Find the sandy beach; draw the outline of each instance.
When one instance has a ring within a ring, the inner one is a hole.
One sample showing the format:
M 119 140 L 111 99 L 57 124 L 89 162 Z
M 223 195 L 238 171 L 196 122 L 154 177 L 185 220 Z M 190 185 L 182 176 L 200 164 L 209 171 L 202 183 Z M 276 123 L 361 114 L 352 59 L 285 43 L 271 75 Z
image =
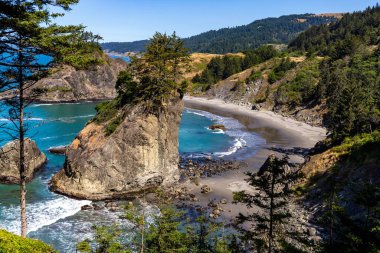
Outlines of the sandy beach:
M 246 208 L 239 205 L 232 204 L 232 192 L 244 190 L 250 191 L 250 187 L 245 181 L 246 176 L 243 172 L 252 171 L 257 171 L 265 161 L 269 154 L 274 153 L 280 156 L 283 155 L 283 151 L 294 149 L 300 150 L 312 148 L 317 142 L 324 139 L 326 135 L 326 129 L 313 126 L 287 118 L 269 111 L 254 111 L 249 108 L 225 102 L 221 100 L 186 96 L 184 100 L 186 107 L 205 111 L 225 117 L 235 118 L 246 127 L 247 131 L 252 131 L 260 135 L 266 140 L 266 144 L 259 150 L 244 160 L 245 166 L 238 170 L 225 172 L 221 175 L 214 176 L 200 179 L 199 186 L 191 182 L 186 182 L 185 185 L 191 193 L 195 194 L 200 201 L 193 204 L 205 207 L 212 201 L 218 204 L 222 198 L 227 199 L 227 204 L 220 204 L 224 211 L 222 215 L 227 218 L 235 217 L 240 212 L 245 212 Z M 303 162 L 303 157 L 296 154 L 289 155 L 292 162 Z M 208 185 L 212 190 L 210 193 L 202 194 L 200 189 L 204 185 Z

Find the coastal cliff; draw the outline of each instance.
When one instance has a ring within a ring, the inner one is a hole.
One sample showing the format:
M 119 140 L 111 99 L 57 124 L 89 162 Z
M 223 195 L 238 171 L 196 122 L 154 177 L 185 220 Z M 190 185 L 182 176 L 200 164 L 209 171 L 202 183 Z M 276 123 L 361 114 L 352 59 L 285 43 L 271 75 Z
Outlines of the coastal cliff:
M 106 63 L 92 67 L 86 70 L 76 70 L 73 66 L 64 65 L 54 70 L 53 69 L 53 74 L 37 82 L 29 93 L 34 95 L 36 100 L 40 102 L 57 102 L 71 102 L 87 100 L 100 100 L 111 99 L 117 96 L 115 86 L 118 74 L 127 67 L 127 63 L 120 59 L 113 59 L 109 58 Z
M 118 112 L 126 116 L 111 134 L 107 136 L 106 129 L 110 121 L 100 124 L 91 121 L 78 135 L 66 151 L 67 156 L 64 167 L 53 178 L 51 184 L 53 190 L 66 195 L 78 198 L 96 200 L 127 197 L 139 192 L 178 181 L 179 177 L 178 164 L 179 160 L 178 151 L 178 131 L 183 105 L 182 100 L 178 97 L 170 100 L 165 109 L 157 114 L 146 113 L 143 103 L 128 105 Z

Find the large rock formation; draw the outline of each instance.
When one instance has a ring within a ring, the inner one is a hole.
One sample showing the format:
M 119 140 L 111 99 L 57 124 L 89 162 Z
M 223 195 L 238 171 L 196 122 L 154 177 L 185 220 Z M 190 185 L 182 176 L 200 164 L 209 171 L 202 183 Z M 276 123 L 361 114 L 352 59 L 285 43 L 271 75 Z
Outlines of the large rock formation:
M 179 177 L 178 164 L 179 160 L 178 151 L 178 130 L 183 104 L 182 100 L 176 98 L 166 105 L 166 109 L 157 115 L 146 113 L 143 105 L 139 105 L 123 109 L 122 114 L 126 115 L 124 119 L 110 136 L 105 136 L 105 130 L 109 122 L 98 124 L 91 122 L 82 130 L 68 148 L 66 152 L 67 158 L 63 169 L 54 176 L 51 182 L 51 186 L 54 191 L 77 198 L 96 200 L 127 197 L 139 192 L 177 181 Z
M 119 72 L 127 67 L 127 63 L 120 59 L 110 59 L 105 64 L 99 65 L 87 70 L 76 70 L 72 67 L 67 65 L 60 66 L 59 70 L 55 70 L 52 75 L 37 82 L 33 87 L 32 91 L 37 94 L 36 100 L 43 102 L 70 102 L 84 100 L 96 100 L 111 99 L 115 97 L 116 95 L 115 85 Z
M 0 183 L 11 184 L 17 184 L 20 182 L 19 169 L 19 149 L 20 145 L 18 140 L 7 143 L 0 150 Z M 25 141 L 25 150 L 26 172 L 26 178 L 27 182 L 32 180 L 35 172 L 46 162 L 46 156 L 38 148 L 35 142 L 27 138 Z

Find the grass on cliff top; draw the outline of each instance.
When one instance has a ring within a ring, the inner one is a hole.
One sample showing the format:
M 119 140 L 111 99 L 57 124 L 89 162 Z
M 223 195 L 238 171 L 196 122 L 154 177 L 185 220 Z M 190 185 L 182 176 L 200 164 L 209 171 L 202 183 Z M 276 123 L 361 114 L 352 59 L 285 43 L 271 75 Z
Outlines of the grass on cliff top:
M 56 251 L 50 246 L 40 241 L 32 239 L 27 238 L 25 239 L 4 230 L 0 230 L 0 253 L 59 253 Z

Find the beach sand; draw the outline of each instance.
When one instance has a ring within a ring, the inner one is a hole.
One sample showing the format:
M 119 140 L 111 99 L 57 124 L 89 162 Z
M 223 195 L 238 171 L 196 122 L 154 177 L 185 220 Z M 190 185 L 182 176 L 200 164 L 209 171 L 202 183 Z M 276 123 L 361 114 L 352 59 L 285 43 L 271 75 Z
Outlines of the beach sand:
M 225 102 L 221 100 L 185 96 L 184 101 L 186 107 L 206 111 L 221 116 L 234 118 L 244 125 L 248 131 L 252 131 L 260 135 L 266 140 L 266 144 L 259 150 L 244 160 L 247 165 L 238 170 L 225 172 L 221 175 L 217 175 L 206 178 L 201 178 L 198 186 L 191 182 L 186 182 L 185 185 L 189 190 L 189 192 L 195 194 L 200 201 L 192 204 L 206 207 L 211 200 L 217 203 L 223 198 L 227 199 L 228 204 L 220 204 L 224 211 L 222 217 L 229 218 L 233 218 L 240 212 L 244 213 L 248 210 L 242 205 L 232 204 L 232 193 L 241 190 L 251 191 L 250 186 L 243 180 L 248 177 L 244 173 L 248 171 L 257 171 L 265 161 L 269 154 L 274 153 L 282 157 L 282 150 L 287 150 L 296 148 L 300 150 L 312 148 L 318 141 L 323 140 L 326 136 L 326 129 L 319 127 L 314 127 L 307 124 L 290 119 L 269 111 L 254 111 L 249 108 Z M 296 155 L 289 155 L 291 162 L 303 162 L 302 156 Z M 211 187 L 212 191 L 206 194 L 200 193 L 202 185 L 207 185 Z

